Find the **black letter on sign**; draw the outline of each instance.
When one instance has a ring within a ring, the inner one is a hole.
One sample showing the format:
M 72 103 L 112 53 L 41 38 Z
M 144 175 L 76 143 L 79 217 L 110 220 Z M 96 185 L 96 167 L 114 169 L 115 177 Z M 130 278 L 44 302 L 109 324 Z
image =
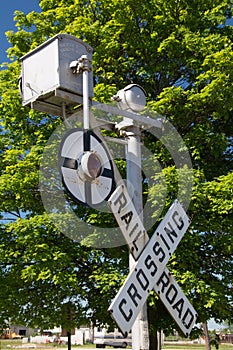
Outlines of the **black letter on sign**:
M 129 225 L 132 219 L 133 215 L 132 211 L 131 211 L 127 213 L 121 217 L 122 222 L 124 220 L 127 226 L 126 225 L 126 230 L 128 230 Z
M 129 314 L 127 315 L 124 310 L 123 307 L 124 304 L 128 304 L 127 303 L 126 299 L 123 298 L 120 303 L 119 305 L 119 309 L 121 313 L 127 322 L 130 320 L 133 314 L 132 310 L 130 308 L 129 310 Z
M 151 276 L 154 277 L 154 275 L 155 275 L 157 271 L 157 267 L 153 260 L 152 261 L 152 257 L 149 255 L 148 255 L 145 260 L 145 265 L 149 271 L 152 266 L 154 268 L 152 272 L 151 270 Z
M 181 298 L 173 307 L 173 309 L 178 311 L 179 317 L 180 319 L 182 314 L 184 304 L 184 300 Z
M 138 304 L 136 301 L 136 298 L 140 299 L 142 298 L 141 295 L 139 295 L 135 286 L 133 285 L 135 284 L 131 284 L 127 291 L 128 294 L 135 305 L 137 308 Z
M 136 275 L 136 277 L 140 285 L 144 291 L 148 288 L 149 284 L 149 281 L 146 276 L 142 269 L 139 269 L 139 270 Z M 143 277 L 143 279 L 141 279 L 141 274 Z
M 159 242 L 155 242 L 154 246 L 153 247 L 153 251 L 157 257 L 158 255 L 159 257 L 160 252 L 162 255 L 159 259 L 160 262 L 164 262 L 163 261 L 165 257 L 166 256 L 164 251 L 163 250 L 159 245 Z M 158 249 L 155 248 L 159 247 L 158 248 Z
M 180 226 L 178 223 L 175 218 L 175 216 L 178 216 L 179 215 L 177 211 L 175 211 L 172 216 L 173 220 L 175 223 L 178 229 L 180 230 L 184 227 L 184 223 L 182 217 L 179 217 Z
M 169 228 L 168 227 L 164 227 L 164 229 L 171 242 L 174 243 L 174 240 L 172 236 L 175 236 L 173 237 L 177 238 L 177 235 L 175 231 L 172 227 L 169 221 L 168 224 Z M 170 230 L 168 229 L 170 228 Z
M 160 277 L 157 283 L 157 286 L 161 285 L 159 284 L 162 283 L 162 293 L 164 293 L 165 286 L 166 288 L 169 284 L 169 276 L 164 272 L 163 272 Z
M 138 250 L 138 246 L 136 245 L 137 241 L 142 234 L 142 233 L 141 229 L 138 233 L 137 231 L 137 234 L 135 238 L 132 243 L 136 250 L 137 252 Z M 130 233 L 129 236 L 131 237 L 133 231 L 135 231 L 135 228 L 139 227 L 138 226 L 138 222 Z
M 115 200 L 114 204 L 116 207 L 117 203 L 119 203 L 118 214 L 121 212 L 122 208 L 124 208 L 127 203 L 127 201 L 124 193 L 122 192 L 116 200 Z
M 178 293 L 177 290 L 174 285 L 171 285 L 168 289 L 166 293 L 166 298 L 170 304 L 174 304 L 173 303 Z M 171 292 L 173 288 L 173 292 L 171 294 Z
M 185 313 L 182 319 L 182 321 L 185 327 L 188 329 L 191 325 L 194 319 L 194 316 L 190 309 L 188 308 Z M 189 318 L 189 322 L 187 325 L 187 320 L 186 320 L 188 316 L 189 314 L 190 320 Z

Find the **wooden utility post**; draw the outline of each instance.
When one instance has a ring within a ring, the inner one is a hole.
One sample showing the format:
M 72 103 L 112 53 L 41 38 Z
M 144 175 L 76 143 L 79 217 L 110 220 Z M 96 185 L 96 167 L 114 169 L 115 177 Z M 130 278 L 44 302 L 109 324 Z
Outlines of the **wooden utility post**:
M 207 322 L 204 322 L 202 325 L 204 334 L 205 336 L 205 342 L 206 350 L 211 350 L 210 343 L 210 339 L 208 329 Z

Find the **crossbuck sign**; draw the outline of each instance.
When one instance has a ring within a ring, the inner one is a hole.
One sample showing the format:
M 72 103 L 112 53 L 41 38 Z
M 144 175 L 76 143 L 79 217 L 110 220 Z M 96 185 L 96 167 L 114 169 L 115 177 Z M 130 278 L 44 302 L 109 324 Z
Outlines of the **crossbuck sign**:
M 180 203 L 176 200 L 170 208 L 150 240 L 148 237 L 125 186 L 121 185 L 115 191 L 109 199 L 109 203 L 112 211 L 119 225 L 134 258 L 138 259 L 133 269 L 128 276 L 124 284 L 116 296 L 109 308 L 109 309 L 123 334 L 130 331 L 137 317 L 151 290 L 154 289 L 186 337 L 189 335 L 196 320 L 197 314 L 193 307 L 185 296 L 177 283 L 166 267 L 167 262 L 176 248 L 187 229 L 190 222 L 185 212 Z M 142 240 L 144 240 L 144 250 L 142 244 Z

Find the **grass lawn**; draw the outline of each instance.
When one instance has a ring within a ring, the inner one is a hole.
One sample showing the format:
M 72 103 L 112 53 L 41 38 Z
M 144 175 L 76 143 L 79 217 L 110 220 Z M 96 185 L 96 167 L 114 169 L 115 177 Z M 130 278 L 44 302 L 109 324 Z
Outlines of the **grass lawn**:
M 162 349 L 165 350 L 202 350 L 206 350 L 205 345 L 195 344 L 166 344 L 162 346 Z M 219 346 L 219 350 L 233 350 L 233 344 L 220 344 Z M 215 347 L 213 346 L 212 345 L 211 350 L 215 350 Z
M 63 350 L 67 349 L 67 345 L 60 345 L 60 346 L 50 343 L 52 344 L 29 344 L 31 343 L 22 344 L 22 340 L 4 340 L 0 339 L 0 350 L 12 350 L 16 349 L 23 350 L 31 350 L 35 349 L 42 350 Z M 193 344 L 180 344 L 174 343 L 176 344 L 166 344 L 162 346 L 162 350 L 205 350 L 205 345 Z M 76 350 L 80 349 L 91 348 L 96 349 L 95 345 L 91 344 L 87 344 L 89 345 L 79 346 L 72 346 L 72 349 Z M 219 349 L 220 350 L 233 350 L 233 344 L 220 344 Z M 211 350 L 215 350 L 215 347 L 212 346 Z M 106 347 L 109 349 L 115 349 L 112 347 Z M 35 347 L 34 348 L 31 346 L 35 345 Z

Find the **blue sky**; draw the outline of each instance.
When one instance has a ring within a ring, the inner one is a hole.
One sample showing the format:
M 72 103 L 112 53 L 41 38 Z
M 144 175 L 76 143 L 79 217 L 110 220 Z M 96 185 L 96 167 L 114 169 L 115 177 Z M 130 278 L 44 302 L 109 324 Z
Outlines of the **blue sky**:
M 6 50 L 10 45 L 7 40 L 5 34 L 6 31 L 11 30 L 16 30 L 15 23 L 13 19 L 14 17 L 14 11 L 16 10 L 20 10 L 26 13 L 33 11 L 40 11 L 39 5 L 39 0 L 5 0 L 1 7 L 0 16 L 0 63 L 8 61 Z

